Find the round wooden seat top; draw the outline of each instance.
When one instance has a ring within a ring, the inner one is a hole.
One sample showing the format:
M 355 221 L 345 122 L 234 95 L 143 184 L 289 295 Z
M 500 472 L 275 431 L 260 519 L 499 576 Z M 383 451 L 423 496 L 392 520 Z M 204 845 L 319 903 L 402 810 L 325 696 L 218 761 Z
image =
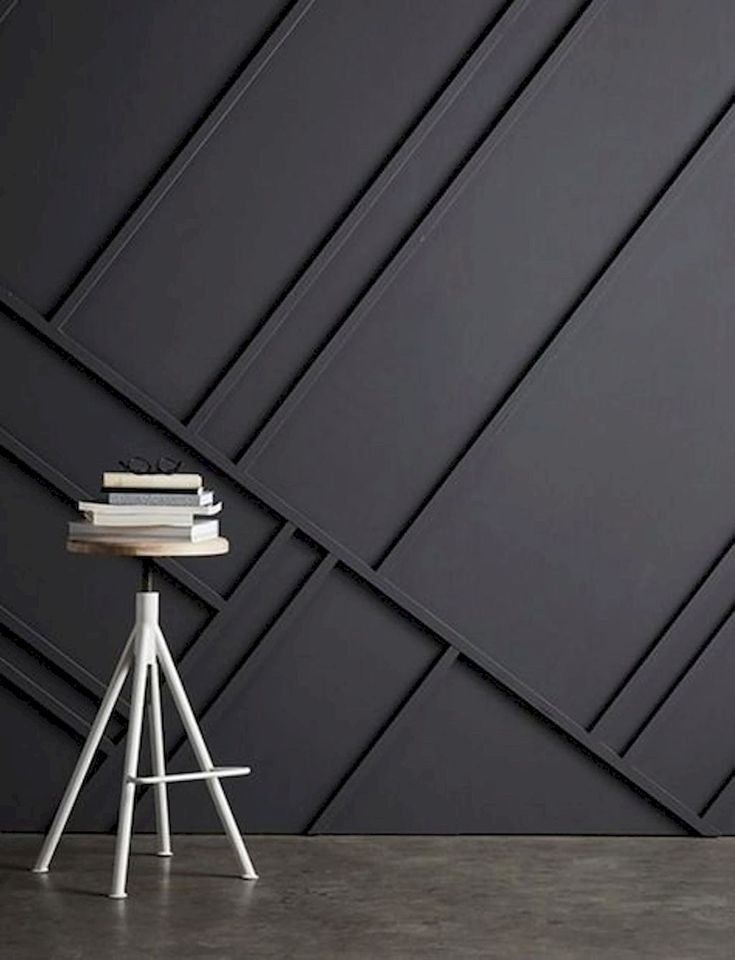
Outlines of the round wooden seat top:
M 114 541 L 96 540 L 79 540 L 67 538 L 66 549 L 70 552 L 79 554 L 121 556 L 150 557 L 199 556 L 211 556 L 225 554 L 229 552 L 229 541 L 222 536 L 198 542 L 163 540 L 134 540 L 126 541 L 118 538 Z

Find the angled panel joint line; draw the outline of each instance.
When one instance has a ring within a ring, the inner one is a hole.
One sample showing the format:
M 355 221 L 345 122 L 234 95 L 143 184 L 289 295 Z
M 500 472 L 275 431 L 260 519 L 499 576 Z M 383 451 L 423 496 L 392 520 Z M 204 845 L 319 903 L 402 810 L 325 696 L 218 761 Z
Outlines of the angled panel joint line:
M 91 726 L 85 719 L 61 701 L 35 680 L 30 677 L 23 671 L 5 658 L 0 657 L 0 676 L 4 677 L 8 684 L 20 691 L 37 705 L 53 715 L 59 721 L 84 737 L 88 734 Z M 115 746 L 112 740 L 105 736 L 101 743 L 102 752 L 109 755 Z
M 707 162 L 729 133 L 735 120 L 735 105 L 731 99 L 694 145 L 678 163 L 674 172 L 602 265 L 587 288 L 536 351 L 534 355 L 472 435 L 422 500 L 418 507 L 397 533 L 376 563 L 378 570 L 386 563 L 394 550 L 412 530 L 426 518 L 435 499 L 450 482 L 458 467 L 472 452 L 480 441 L 486 441 L 503 429 L 520 397 L 530 388 L 545 366 L 555 355 L 564 343 L 581 328 L 584 313 L 601 298 L 608 286 L 629 263 L 641 238 L 654 229 L 671 204 L 677 200 L 692 179 Z
M 284 43 L 313 6 L 315 0 L 296 0 L 277 25 L 248 59 L 238 76 L 223 96 L 215 98 L 215 105 L 184 146 L 173 158 L 154 184 L 137 204 L 110 241 L 60 305 L 49 322 L 57 330 L 63 327 L 172 188 L 236 106 L 242 97 L 269 65 Z
M 105 687 L 103 683 L 80 663 L 62 650 L 58 646 L 12 611 L 0 603 L 0 624 L 10 634 L 76 682 L 87 696 L 94 700 L 104 695 Z
M 265 450 L 358 329 L 370 311 L 386 292 L 427 238 L 432 233 L 508 134 L 552 78 L 604 8 L 609 0 L 593 0 L 574 20 L 560 41 L 555 44 L 531 80 L 523 86 L 520 93 L 504 111 L 491 129 L 460 167 L 449 183 L 430 204 L 428 211 L 402 244 L 344 320 L 340 324 L 303 374 L 281 400 L 239 459 L 238 465 L 247 471 Z
M 18 6 L 19 0 L 9 0 L 4 4 L 0 5 L 0 27 L 6 22 L 10 15 Z
M 599 725 L 613 714 L 624 709 L 624 695 L 634 681 L 644 670 L 652 668 L 654 655 L 667 640 L 675 626 L 686 613 L 712 578 L 717 576 L 718 570 L 724 563 L 735 546 L 735 539 L 731 539 L 726 546 L 707 567 L 704 573 L 693 585 L 664 626 L 600 707 L 587 728 L 591 732 L 595 732 Z
M 373 740 L 366 751 L 351 767 L 348 773 L 332 792 L 305 831 L 309 834 L 328 833 L 335 817 L 349 799 L 355 795 L 378 761 L 394 742 L 396 738 L 423 705 L 432 695 L 445 675 L 457 660 L 459 655 L 453 647 L 447 647 L 428 669 L 395 712 L 387 724 Z
M 214 384 L 186 422 L 196 433 L 201 431 L 302 300 L 366 218 L 396 178 L 411 160 L 435 127 L 449 111 L 528 4 L 529 0 L 512 0 L 486 30 L 479 44 L 414 123 L 412 131 L 391 154 L 379 173 L 366 187 L 354 202 L 349 212 L 326 237 L 315 256 L 308 259 L 308 265 L 279 299 L 278 304 Z

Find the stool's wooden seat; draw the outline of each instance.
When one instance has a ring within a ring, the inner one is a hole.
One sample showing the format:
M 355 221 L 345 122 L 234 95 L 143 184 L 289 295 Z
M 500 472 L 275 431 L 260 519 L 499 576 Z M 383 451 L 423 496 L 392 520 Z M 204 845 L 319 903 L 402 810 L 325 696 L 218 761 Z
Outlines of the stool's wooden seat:
M 70 552 L 80 554 L 145 557 L 188 556 L 211 556 L 229 553 L 229 542 L 224 536 L 197 542 L 164 540 L 132 541 L 117 540 L 113 541 L 97 540 L 92 541 L 67 538 L 66 549 Z

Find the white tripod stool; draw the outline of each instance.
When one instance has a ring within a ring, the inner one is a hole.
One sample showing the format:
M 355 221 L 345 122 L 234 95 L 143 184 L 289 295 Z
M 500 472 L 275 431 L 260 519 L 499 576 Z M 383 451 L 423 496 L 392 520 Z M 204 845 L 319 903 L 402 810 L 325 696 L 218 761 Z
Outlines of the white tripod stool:
M 159 624 L 159 594 L 152 589 L 152 563 L 145 559 L 142 589 L 136 594 L 135 623 L 117 664 L 88 736 L 40 851 L 33 872 L 46 873 L 127 676 L 132 670 L 132 685 L 112 884 L 110 898 L 125 898 L 136 786 L 153 785 L 159 856 L 172 856 L 166 784 L 194 780 L 204 780 L 238 862 L 240 875 L 245 879 L 256 880 L 257 876 L 220 780 L 224 778 L 250 774 L 249 766 L 215 768 Z M 138 556 L 211 555 L 227 553 L 230 545 L 224 537 L 197 543 L 165 543 L 160 541 L 113 543 L 67 540 L 67 550 L 76 553 Z M 166 774 L 159 677 L 159 664 L 200 769 L 193 773 Z M 138 770 L 146 687 L 150 693 L 148 706 L 153 774 L 140 777 Z

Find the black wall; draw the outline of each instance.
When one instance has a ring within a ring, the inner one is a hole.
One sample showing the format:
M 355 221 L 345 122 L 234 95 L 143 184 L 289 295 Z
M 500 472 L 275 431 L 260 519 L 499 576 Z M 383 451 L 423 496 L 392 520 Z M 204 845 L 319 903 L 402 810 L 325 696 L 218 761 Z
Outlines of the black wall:
M 95 494 L 101 470 L 132 454 L 182 456 L 224 499 L 228 558 L 159 564 L 164 626 L 218 761 L 251 761 L 255 776 L 228 787 L 245 830 L 292 832 L 735 832 L 735 549 L 735 270 L 734 6 L 730 0 L 349 0 L 209 0 L 0 0 L 0 516 L 3 548 L 0 575 L 0 830 L 46 827 L 126 632 L 138 571 L 133 561 L 77 558 L 64 553 L 64 531 L 78 497 Z M 73 822 L 81 830 L 114 826 L 125 711 L 121 705 Z M 215 829 L 204 789 L 178 787 L 171 801 L 176 830 Z M 167 710 L 171 767 L 191 764 Z M 143 795 L 136 824 L 151 827 L 150 797 Z

